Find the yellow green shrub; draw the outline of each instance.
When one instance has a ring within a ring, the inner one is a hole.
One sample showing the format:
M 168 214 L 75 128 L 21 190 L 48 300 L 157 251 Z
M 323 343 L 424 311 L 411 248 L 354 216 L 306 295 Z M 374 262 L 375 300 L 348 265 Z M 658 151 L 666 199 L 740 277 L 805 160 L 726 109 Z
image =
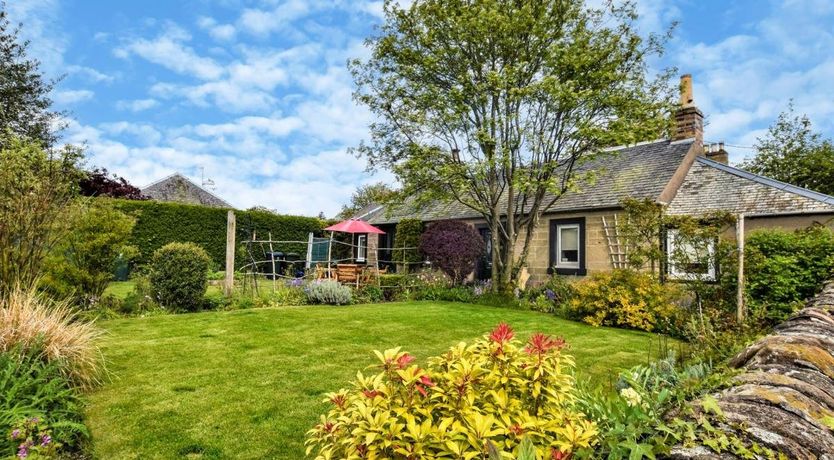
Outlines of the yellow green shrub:
M 676 286 L 668 284 L 664 285 L 649 275 L 633 270 L 624 269 L 597 273 L 573 285 L 574 296 L 568 303 L 567 309 L 569 316 L 595 326 L 610 326 L 660 332 L 672 332 L 677 329 L 680 315 L 678 304 L 681 298 L 681 292 Z
M 501 324 L 490 334 L 470 345 L 460 343 L 441 356 L 429 360 L 425 369 L 416 365 L 413 357 L 398 348 L 376 353 L 379 363 L 375 368 L 380 372 L 367 376 L 359 372 L 351 388 L 328 394 L 326 399 L 334 406 L 308 434 L 306 455 L 321 459 L 484 459 L 497 450 L 518 457 L 523 439 L 531 439 L 539 458 L 567 458 L 578 449 L 590 446 L 597 435 L 596 425 L 574 409 L 574 381 L 569 371 L 574 365 L 572 357 L 561 353 L 565 341 L 536 333 L 524 345 L 513 338 L 514 334 L 509 326 Z

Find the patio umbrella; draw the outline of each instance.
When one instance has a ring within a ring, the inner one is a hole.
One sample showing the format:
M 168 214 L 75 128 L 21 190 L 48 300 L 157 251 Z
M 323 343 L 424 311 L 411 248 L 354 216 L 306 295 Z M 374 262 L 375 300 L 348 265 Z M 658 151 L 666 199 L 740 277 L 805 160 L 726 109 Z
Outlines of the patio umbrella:
M 325 228 L 326 231 L 330 231 L 330 243 L 328 249 L 328 276 L 330 276 L 330 271 L 332 248 L 333 236 L 334 232 L 355 234 L 360 233 L 365 233 L 384 234 L 385 232 L 364 221 L 356 219 L 349 219 Z
M 385 232 L 364 221 L 355 219 L 349 219 L 323 229 L 331 232 L 352 233 L 350 234 L 363 233 L 367 233 L 384 234 Z

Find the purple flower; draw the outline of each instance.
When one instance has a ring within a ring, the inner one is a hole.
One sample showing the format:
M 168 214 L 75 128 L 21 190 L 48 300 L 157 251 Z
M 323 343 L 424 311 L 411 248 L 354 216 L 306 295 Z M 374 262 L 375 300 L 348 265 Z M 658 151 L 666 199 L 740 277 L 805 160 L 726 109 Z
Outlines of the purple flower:
M 52 440 L 51 436 L 47 434 L 44 434 L 41 438 L 41 446 L 47 446 Z
M 556 295 L 554 291 L 550 289 L 546 289 L 545 294 L 548 299 L 552 301 L 553 301 L 556 299 Z
M 32 441 L 27 441 L 27 442 L 20 444 L 17 456 L 22 459 L 28 457 L 29 452 L 29 448 L 33 446 L 33 445 Z
M 12 431 L 11 436 L 12 439 L 15 440 L 20 436 L 20 430 L 18 429 L 16 429 Z
M 38 424 L 40 421 L 38 417 L 33 417 L 31 420 L 32 423 L 34 424 Z

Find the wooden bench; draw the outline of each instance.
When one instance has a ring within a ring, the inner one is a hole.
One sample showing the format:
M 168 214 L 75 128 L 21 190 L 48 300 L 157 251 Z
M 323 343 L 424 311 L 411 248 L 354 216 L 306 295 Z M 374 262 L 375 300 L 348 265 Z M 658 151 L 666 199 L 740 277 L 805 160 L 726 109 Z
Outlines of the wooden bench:
M 361 276 L 364 267 L 356 264 L 337 264 L 335 270 L 334 277 L 336 281 L 345 284 L 353 284 L 357 287 L 359 287 Z

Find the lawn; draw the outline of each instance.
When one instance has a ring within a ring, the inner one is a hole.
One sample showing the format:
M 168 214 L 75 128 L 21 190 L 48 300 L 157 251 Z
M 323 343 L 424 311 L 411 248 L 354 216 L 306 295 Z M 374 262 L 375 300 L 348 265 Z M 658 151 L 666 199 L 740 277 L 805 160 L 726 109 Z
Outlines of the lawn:
M 102 344 L 113 379 L 91 395 L 87 413 L 97 458 L 120 459 L 184 458 L 301 459 L 304 454 L 304 434 L 327 408 L 322 395 L 346 385 L 356 372 L 373 363 L 371 351 L 401 345 L 420 359 L 440 353 L 453 344 L 480 336 L 502 321 L 509 322 L 523 339 L 536 330 L 565 337 L 582 376 L 609 383 L 617 370 L 647 361 L 658 340 L 649 334 L 613 329 L 595 328 L 539 313 L 465 304 L 415 302 L 343 307 L 288 307 L 240 311 L 158 316 L 112 320 L 99 323 L 108 333 Z

